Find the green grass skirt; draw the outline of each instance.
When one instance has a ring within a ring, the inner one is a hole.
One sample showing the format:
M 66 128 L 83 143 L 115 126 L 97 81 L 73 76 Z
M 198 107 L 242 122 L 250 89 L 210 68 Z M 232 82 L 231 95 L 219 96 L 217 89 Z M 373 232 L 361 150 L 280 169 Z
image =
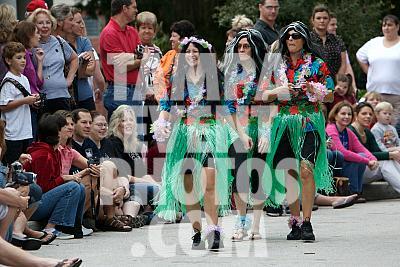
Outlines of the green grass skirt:
M 276 152 L 279 148 L 280 141 L 287 128 L 289 136 L 290 144 L 298 163 L 301 161 L 301 153 L 306 133 L 304 130 L 304 126 L 308 120 L 314 127 L 320 138 L 319 150 L 317 151 L 314 169 L 314 177 L 316 190 L 321 190 L 330 193 L 334 191 L 332 176 L 332 172 L 328 165 L 326 145 L 325 128 L 325 120 L 322 112 L 308 112 L 305 114 L 307 117 L 301 114 L 292 115 L 281 112 L 274 118 L 271 133 L 270 151 L 267 156 L 267 164 L 263 176 L 263 186 L 268 198 L 266 204 L 270 206 L 276 206 L 282 203 L 286 194 L 284 170 L 273 169 L 273 162 Z M 300 164 L 297 164 L 297 172 L 300 173 Z M 311 163 L 309 167 L 313 167 Z M 300 187 L 301 190 L 301 182 Z
M 231 162 L 228 156 L 228 152 L 229 146 L 232 142 L 232 132 L 229 126 L 213 119 L 201 124 L 199 119 L 187 126 L 182 120 L 174 125 L 166 150 L 166 157 L 162 173 L 162 186 L 158 198 L 157 206 L 155 213 L 162 218 L 173 221 L 176 219 L 176 215 L 178 211 L 186 212 L 185 201 L 185 192 L 183 180 L 184 179 L 182 167 L 187 153 L 191 153 L 195 163 L 193 171 L 193 188 L 196 198 L 203 207 L 203 201 L 205 188 L 202 188 L 201 181 L 201 172 L 203 164 L 211 154 L 215 164 L 216 174 L 215 183 L 218 202 L 218 213 L 225 216 L 230 210 L 231 184 L 233 180 L 231 173 Z

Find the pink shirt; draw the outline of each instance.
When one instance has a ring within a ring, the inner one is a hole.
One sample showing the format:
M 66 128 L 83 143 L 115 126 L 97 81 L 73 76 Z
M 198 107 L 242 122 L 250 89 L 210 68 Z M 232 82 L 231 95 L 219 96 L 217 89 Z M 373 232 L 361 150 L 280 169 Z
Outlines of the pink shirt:
M 65 146 L 59 145 L 58 150 L 60 151 L 61 159 L 61 175 L 68 175 L 72 165 L 72 162 L 80 157 L 80 154 L 74 149 L 68 146 Z
M 350 130 L 345 129 L 348 135 L 349 149 L 346 149 L 342 144 L 339 137 L 339 133 L 335 124 L 333 123 L 329 123 L 326 128 L 327 135 L 331 137 L 333 142 L 332 146 L 332 150 L 338 150 L 344 155 L 344 159 L 347 161 L 367 164 L 371 160 L 377 160 L 376 157 L 371 154 L 360 142 L 355 134 Z M 365 158 L 357 153 L 362 153 L 366 155 Z

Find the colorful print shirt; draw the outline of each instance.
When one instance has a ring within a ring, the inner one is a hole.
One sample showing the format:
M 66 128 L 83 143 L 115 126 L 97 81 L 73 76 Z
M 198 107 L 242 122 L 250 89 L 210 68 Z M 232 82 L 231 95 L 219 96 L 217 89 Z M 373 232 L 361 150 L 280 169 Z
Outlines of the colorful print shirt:
M 310 102 L 306 94 L 306 89 L 304 85 L 299 92 L 297 97 L 290 96 L 290 100 L 277 100 L 275 104 L 278 104 L 280 114 L 281 113 L 293 115 L 300 114 L 307 116 L 307 113 L 319 112 L 321 110 L 320 103 L 316 102 Z M 311 68 L 304 77 L 307 82 L 318 82 L 326 86 L 329 91 L 334 91 L 334 83 L 332 78 L 330 77 L 327 65 L 323 60 L 311 54 Z M 305 59 L 306 54 L 303 54 L 303 56 L 297 60 L 296 64 L 291 64 L 290 59 L 287 62 L 286 75 L 289 83 L 298 84 L 301 77 L 300 77 L 304 66 L 307 66 Z M 278 71 L 274 71 L 272 77 L 272 84 L 276 84 L 279 79 Z

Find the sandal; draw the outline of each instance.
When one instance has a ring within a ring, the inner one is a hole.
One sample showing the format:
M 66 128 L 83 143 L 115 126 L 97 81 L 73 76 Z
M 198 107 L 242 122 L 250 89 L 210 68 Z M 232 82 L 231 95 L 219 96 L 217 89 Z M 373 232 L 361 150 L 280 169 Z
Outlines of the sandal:
M 261 237 L 260 233 L 256 232 L 251 232 L 249 236 L 249 240 L 258 240 L 262 239 L 262 235 Z
M 139 215 L 135 217 L 132 217 L 132 221 L 130 226 L 133 228 L 139 228 L 144 226 L 146 221 L 145 222 L 145 218 L 141 215 Z
M 41 240 L 43 246 L 44 245 L 48 245 L 53 241 L 55 240 L 57 236 L 56 235 L 52 233 L 48 233 L 44 231 L 40 231 L 44 234 L 42 236 L 37 239 Z
M 105 220 L 101 226 L 100 230 L 107 231 L 126 232 L 128 232 L 132 230 L 132 228 L 131 227 L 126 225 L 117 218 L 114 216 L 115 217 L 105 219 Z
M 236 228 L 233 233 L 232 238 L 231 238 L 233 242 L 238 242 L 243 241 L 244 237 L 248 236 L 247 232 L 248 231 L 243 228 Z
M 117 216 L 116 217 L 116 218 L 126 225 L 129 226 L 133 225 L 132 224 L 133 218 L 131 215 L 119 215 Z
M 82 259 L 76 258 L 74 259 L 65 259 L 57 264 L 55 267 L 77 267 L 81 265 L 82 263 Z

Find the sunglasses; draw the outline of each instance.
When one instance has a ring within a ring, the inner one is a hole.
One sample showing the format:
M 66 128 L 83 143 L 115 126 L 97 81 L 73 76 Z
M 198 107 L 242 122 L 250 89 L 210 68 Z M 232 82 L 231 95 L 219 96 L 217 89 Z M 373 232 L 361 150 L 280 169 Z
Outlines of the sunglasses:
M 285 40 L 289 40 L 289 39 L 291 36 L 293 40 L 298 40 L 302 38 L 302 35 L 300 33 L 294 32 L 296 33 L 288 34 L 285 36 Z
M 246 50 L 251 48 L 249 44 L 238 44 L 237 46 L 238 50 L 242 49 L 242 47 L 245 51 Z

